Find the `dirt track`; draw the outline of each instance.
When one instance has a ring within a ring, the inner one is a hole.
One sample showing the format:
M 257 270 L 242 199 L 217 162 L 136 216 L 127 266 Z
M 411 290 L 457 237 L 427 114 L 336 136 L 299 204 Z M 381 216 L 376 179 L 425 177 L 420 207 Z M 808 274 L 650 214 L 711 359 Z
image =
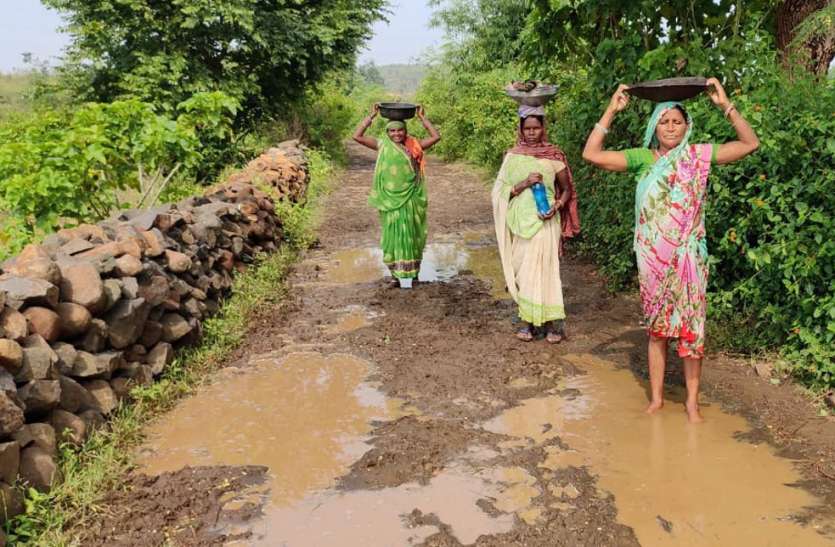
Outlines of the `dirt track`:
M 372 154 L 351 146 L 351 164 L 328 199 L 317 245 L 293 273 L 291 300 L 254 321 L 251 334 L 213 386 L 155 425 L 141 461 L 145 472 L 173 471 L 157 481 L 138 475 L 129 479 L 132 491 L 111 495 L 107 514 L 85 531 L 85 545 L 216 544 L 237 540 L 239 545 L 545 545 L 726 544 L 827 544 L 835 542 L 835 421 L 818 416 L 792 386 L 775 386 L 756 376 L 747 363 L 711 354 L 705 366 L 706 424 L 688 427 L 682 412 L 677 360 L 672 358 L 670 400 L 659 418 L 644 417 L 645 334 L 638 326 L 638 306 L 633 296 L 610 296 L 590 265 L 569 257 L 563 262 L 562 273 L 568 316 L 568 341 L 553 347 L 540 340 L 526 344 L 513 339 L 514 305 L 502 297 L 493 248 L 492 217 L 486 185 L 470 168 L 430 160 L 430 277 L 440 279 L 407 291 L 387 287 L 376 261 L 377 217 L 365 203 L 373 162 Z M 325 391 L 313 406 L 286 420 L 303 424 L 296 437 L 274 439 L 244 425 L 250 408 L 238 399 L 266 404 L 245 380 L 259 374 L 282 374 L 293 367 L 314 372 L 297 380 L 270 375 L 269 415 L 282 422 L 282 404 L 315 385 L 328 385 L 346 370 L 356 370 L 358 381 L 343 378 L 346 389 Z M 240 384 L 229 407 L 199 428 L 194 420 L 223 404 L 218 394 Z M 222 428 L 225 414 L 240 431 L 232 450 L 211 433 Z M 369 414 L 360 390 L 367 389 L 386 401 Z M 217 465 L 267 465 L 269 479 L 262 468 L 223 467 Z M 177 472 L 182 463 L 207 466 Z M 730 520 L 721 502 L 732 503 Z M 311 468 L 316 476 L 301 478 Z

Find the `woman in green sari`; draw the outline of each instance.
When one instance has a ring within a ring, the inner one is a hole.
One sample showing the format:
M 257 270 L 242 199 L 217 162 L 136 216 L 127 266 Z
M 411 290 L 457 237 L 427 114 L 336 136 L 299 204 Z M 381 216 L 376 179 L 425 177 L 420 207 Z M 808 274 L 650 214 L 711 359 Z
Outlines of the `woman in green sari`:
M 421 141 L 409 135 L 404 121 L 391 121 L 387 124 L 383 138 L 379 140 L 364 135 L 379 111 L 379 105 L 375 104 L 370 114 L 356 128 L 353 138 L 356 142 L 378 152 L 373 185 L 368 202 L 379 211 L 382 235 L 381 242 L 384 262 L 391 272 L 394 279 L 404 288 L 409 288 L 418 276 L 427 234 L 426 214 L 427 210 L 427 200 L 425 180 L 425 151 L 438 142 L 441 137 L 437 130 L 426 117 L 422 106 L 417 109 L 417 116 L 430 135 Z

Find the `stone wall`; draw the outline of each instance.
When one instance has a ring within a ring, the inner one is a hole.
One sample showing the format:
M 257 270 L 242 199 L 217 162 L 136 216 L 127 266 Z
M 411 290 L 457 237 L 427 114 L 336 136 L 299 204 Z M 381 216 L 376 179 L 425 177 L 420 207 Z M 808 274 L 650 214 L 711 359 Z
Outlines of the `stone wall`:
M 282 226 L 271 197 L 299 203 L 305 196 L 308 178 L 306 158 L 296 142 L 288 142 L 271 149 L 201 197 L 192 197 L 181 202 L 143 210 L 126 210 L 96 225 L 83 225 L 52 234 L 39 245 L 29 245 L 17 256 L 2 264 L 0 272 L 0 504 L 0 521 L 22 511 L 21 496 L 13 485 L 21 482 L 44 492 L 60 478 L 55 462 L 56 446 L 63 440 L 81 444 L 93 428 L 101 426 L 133 386 L 150 384 L 166 370 L 179 346 L 196 342 L 201 337 L 201 321 L 218 310 L 221 298 L 230 288 L 234 271 L 241 270 L 260 252 L 274 252 L 283 242 Z

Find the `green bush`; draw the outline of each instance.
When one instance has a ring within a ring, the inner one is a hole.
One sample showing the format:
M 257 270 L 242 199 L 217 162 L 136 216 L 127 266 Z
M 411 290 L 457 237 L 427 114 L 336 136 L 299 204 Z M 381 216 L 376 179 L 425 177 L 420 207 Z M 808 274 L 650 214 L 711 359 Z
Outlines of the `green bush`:
M 134 100 L 86 104 L 72 110 L 44 111 L 0 126 L 0 208 L 4 213 L 2 224 L 6 244 L 0 254 L 11 254 L 37 235 L 47 233 L 62 225 L 100 220 L 122 206 L 127 191 L 141 196 L 149 190 L 155 192 L 169 175 L 194 175 L 205 167 L 203 160 L 221 154 L 215 151 L 229 146 L 231 123 L 238 107 L 235 101 L 219 93 L 197 94 L 180 105 L 181 112 L 176 119 L 155 113 L 151 105 Z
M 721 346 L 745 352 L 779 348 L 789 369 L 806 384 L 819 387 L 835 386 L 835 242 L 830 235 L 835 231 L 835 87 L 832 82 L 784 78 L 766 38 L 748 36 L 745 56 L 733 51 L 741 42 L 724 43 L 716 48 L 700 48 L 699 43 L 666 45 L 644 53 L 639 37 L 601 41 L 591 66 L 572 67 L 562 63 L 499 67 L 480 73 L 468 72 L 465 67 L 433 68 L 418 94 L 440 126 L 444 139 L 438 147 L 439 153 L 496 169 L 515 131 L 514 105 L 499 90 L 507 81 L 534 76 L 561 83 L 560 97 L 549 106 L 550 138 L 565 150 L 575 175 L 580 204 L 582 236 L 573 243 L 572 249 L 595 260 L 614 290 L 635 285 L 635 269 L 632 244 L 634 181 L 624 173 L 607 173 L 583 163 L 580 157 L 585 140 L 618 83 L 671 76 L 679 59 L 687 58 L 689 73 L 726 75 L 730 96 L 761 137 L 761 148 L 746 160 L 712 169 L 706 215 L 710 261 L 709 310 L 711 330 L 722 331 Z M 639 146 L 652 105 L 642 100 L 617 116 L 607 140 L 607 148 L 618 149 Z M 735 137 L 731 126 L 704 96 L 686 104 L 696 123 L 693 141 L 722 143 Z

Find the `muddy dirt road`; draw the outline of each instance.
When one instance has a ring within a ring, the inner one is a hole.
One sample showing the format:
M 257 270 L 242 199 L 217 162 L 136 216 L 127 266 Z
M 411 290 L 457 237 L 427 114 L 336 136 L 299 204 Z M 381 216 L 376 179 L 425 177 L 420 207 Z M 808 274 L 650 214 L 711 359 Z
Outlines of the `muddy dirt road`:
M 290 302 L 258 318 L 246 343 L 214 381 L 148 429 L 148 442 L 140 449 L 140 472 L 127 479 L 130 490 L 110 496 L 108 514 L 88 529 L 86 544 L 137 545 L 402 546 L 708 545 L 835 545 L 835 422 L 817 415 L 791 386 L 775 386 L 756 376 L 748 364 L 713 355 L 706 361 L 705 425 L 686 424 L 676 359 L 670 375 L 669 404 L 658 416 L 646 417 L 645 342 L 634 297 L 609 297 L 592 267 L 569 257 L 563 265 L 569 339 L 556 347 L 539 340 L 526 344 L 513 339 L 514 306 L 505 296 L 495 249 L 488 188 L 469 168 L 430 160 L 430 243 L 419 285 L 410 291 L 387 287 L 377 246 L 378 221 L 365 202 L 373 168 L 373 155 L 352 146 L 351 165 L 328 200 L 319 243 L 293 273 Z

